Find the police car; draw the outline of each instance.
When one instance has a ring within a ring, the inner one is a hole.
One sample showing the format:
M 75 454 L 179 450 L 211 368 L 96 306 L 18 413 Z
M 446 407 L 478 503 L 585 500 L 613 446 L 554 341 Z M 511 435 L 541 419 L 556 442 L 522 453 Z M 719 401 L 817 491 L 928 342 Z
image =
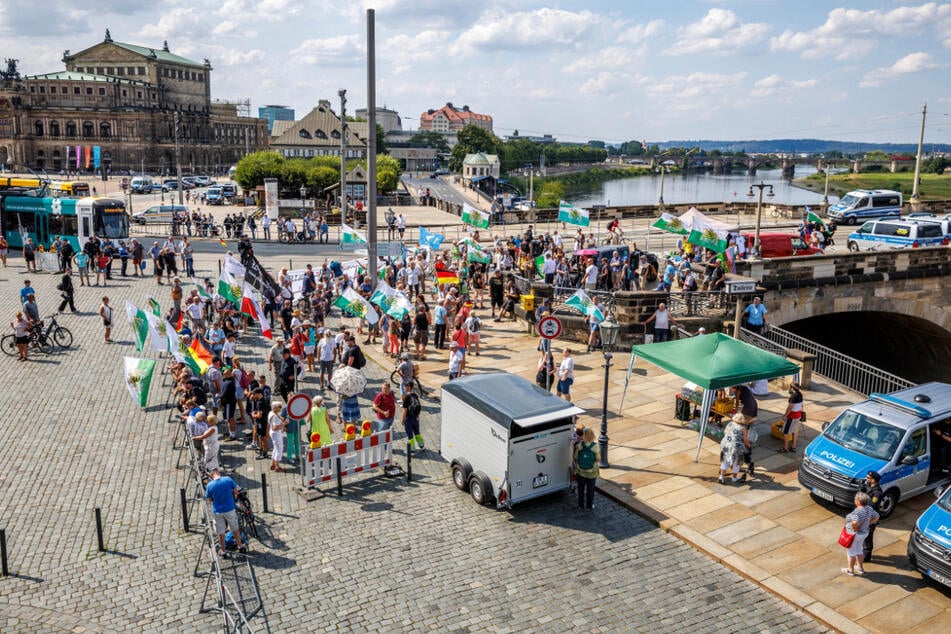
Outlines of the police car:
M 849 407 L 824 428 L 821 434 L 808 445 L 798 471 L 798 481 L 817 498 L 846 507 L 852 507 L 855 495 L 868 471 L 877 471 L 881 476 L 883 493 L 878 512 L 884 518 L 892 513 L 899 500 L 915 496 L 950 483 L 951 452 L 947 451 L 936 432 L 951 419 L 951 385 L 933 382 L 901 390 L 888 395 L 872 393 L 868 400 Z
M 919 517 L 908 541 L 907 555 L 911 565 L 925 575 L 946 586 L 951 587 L 951 487 L 937 490 L 938 500 Z
M 847 244 L 850 251 L 913 248 L 939 246 L 948 244 L 948 238 L 941 223 L 897 220 L 881 219 L 866 222 L 856 231 L 849 234 Z
M 837 203 L 830 206 L 827 212 L 829 218 L 838 222 L 853 225 L 857 224 L 860 220 L 882 217 L 900 217 L 902 205 L 902 195 L 899 191 L 887 190 L 856 190 L 848 193 Z

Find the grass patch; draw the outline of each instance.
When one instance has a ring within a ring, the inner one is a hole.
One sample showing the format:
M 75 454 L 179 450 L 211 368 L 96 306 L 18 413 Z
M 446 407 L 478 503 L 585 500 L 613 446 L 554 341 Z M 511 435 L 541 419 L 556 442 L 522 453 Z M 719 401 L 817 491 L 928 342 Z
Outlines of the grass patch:
M 900 191 L 906 199 L 910 196 L 913 190 L 914 172 L 903 172 L 899 173 L 883 173 L 835 174 L 830 177 L 830 193 L 840 196 L 852 190 L 859 189 L 888 189 Z M 921 174 L 920 195 L 923 200 L 951 199 L 951 175 Z M 816 173 L 804 179 L 797 179 L 796 184 L 808 189 L 821 192 L 824 190 L 825 177 L 824 173 Z

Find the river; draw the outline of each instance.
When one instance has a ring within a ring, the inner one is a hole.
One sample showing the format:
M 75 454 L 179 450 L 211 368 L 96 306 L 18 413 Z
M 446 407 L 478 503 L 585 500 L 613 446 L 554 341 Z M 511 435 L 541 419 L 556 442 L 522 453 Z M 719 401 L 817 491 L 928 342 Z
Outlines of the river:
M 768 201 L 775 203 L 798 204 L 821 204 L 822 194 L 794 187 L 790 182 L 782 179 L 781 169 L 767 170 L 760 169 L 755 177 L 739 172 L 728 175 L 714 175 L 709 172 L 673 173 L 665 175 L 663 199 L 666 204 L 702 202 L 741 202 L 753 200 L 746 196 L 751 184 L 763 182 L 773 185 L 775 196 Z M 569 202 L 580 207 L 589 207 L 593 205 L 623 206 L 630 205 L 652 205 L 659 201 L 661 175 L 647 175 L 606 181 L 591 191 L 573 196 Z M 796 170 L 797 179 L 816 172 L 814 167 L 799 165 Z M 830 201 L 834 202 L 838 199 L 830 195 Z

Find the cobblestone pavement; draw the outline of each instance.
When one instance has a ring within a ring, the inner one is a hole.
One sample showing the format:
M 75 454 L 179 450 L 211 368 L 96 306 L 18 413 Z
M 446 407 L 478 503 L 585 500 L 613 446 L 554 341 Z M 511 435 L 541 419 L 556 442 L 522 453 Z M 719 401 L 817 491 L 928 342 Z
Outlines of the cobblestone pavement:
M 268 474 L 270 513 L 259 513 L 264 523 L 262 541 L 252 541 L 253 561 L 273 631 L 671 631 L 818 631 L 822 629 L 800 612 L 600 495 L 594 512 L 578 514 L 567 494 L 536 500 L 505 513 L 479 507 L 452 486 L 445 463 L 432 448 L 413 462 L 413 483 L 372 475 L 346 482 L 342 499 L 329 489 L 323 498 L 306 503 L 297 493 L 298 473 Z M 206 631 L 218 626 L 217 616 L 198 613 L 204 582 L 192 576 L 202 538 L 182 531 L 177 492 L 184 479 L 171 446 L 178 427 L 169 423 L 162 378 L 154 380 L 148 409 L 135 407 L 122 383 L 120 359 L 125 355 L 155 357 L 152 352 L 135 353 L 122 307 L 126 298 L 144 306 L 146 292 L 168 305 L 168 288 L 147 280 L 117 280 L 105 289 L 77 287 L 78 314 L 60 318 L 76 335 L 76 349 L 21 364 L 5 356 L 0 408 L 12 440 L 0 450 L 0 527 L 6 527 L 12 577 L 0 580 L 0 632 Z M 252 502 L 261 510 L 260 476 L 266 464 L 235 443 L 225 443 L 225 463 L 251 491 Z M 10 267 L 0 271 L 0 295 L 11 313 L 25 272 L 16 258 Z M 95 313 L 100 295 L 108 293 L 116 310 L 115 344 L 101 345 L 101 326 Z M 248 335 L 238 345 L 246 367 L 264 369 L 265 340 Z M 54 311 L 56 276 L 32 274 L 43 315 Z M 429 447 L 438 447 L 437 402 L 424 402 L 423 430 Z M 97 553 L 93 510 L 102 507 L 107 553 Z M 373 391 L 391 370 L 371 363 L 367 368 Z M 200 269 L 217 270 L 213 259 L 199 260 Z M 405 462 L 400 434 L 395 458 Z M 308 392 L 316 386 L 311 377 L 304 381 Z

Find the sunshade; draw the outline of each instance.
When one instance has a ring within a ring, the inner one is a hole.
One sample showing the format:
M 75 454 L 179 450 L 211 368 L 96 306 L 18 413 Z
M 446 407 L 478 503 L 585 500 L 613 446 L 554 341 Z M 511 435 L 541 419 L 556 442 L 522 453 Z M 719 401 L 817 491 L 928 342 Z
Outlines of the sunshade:
M 335 392 L 344 397 L 349 397 L 362 393 L 367 383 L 367 380 L 360 370 L 354 368 L 349 366 L 342 366 L 333 372 L 330 383 Z
M 587 256 L 596 255 L 600 252 L 594 249 L 582 249 L 575 251 L 575 256 Z

